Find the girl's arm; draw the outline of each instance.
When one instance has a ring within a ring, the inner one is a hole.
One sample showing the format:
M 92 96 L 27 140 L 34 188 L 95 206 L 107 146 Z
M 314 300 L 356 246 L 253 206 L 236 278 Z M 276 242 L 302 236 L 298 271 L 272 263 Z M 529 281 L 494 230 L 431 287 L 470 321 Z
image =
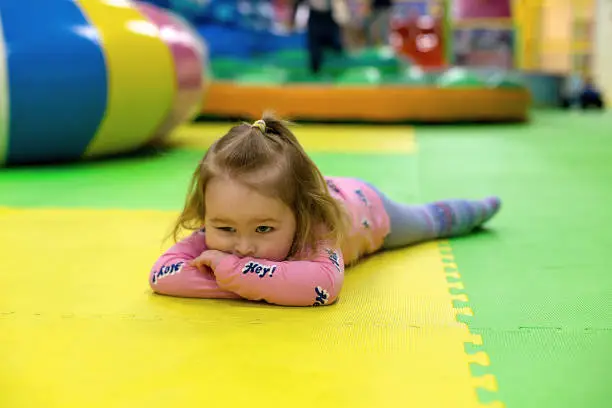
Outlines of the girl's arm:
M 219 287 L 229 292 L 235 293 L 246 299 L 255 300 L 263 300 L 269 303 L 287 306 L 312 306 L 329 305 L 335 302 L 343 285 L 344 277 L 344 262 L 340 251 L 321 245 L 314 260 L 303 260 L 275 262 L 262 259 L 248 257 L 242 258 L 228 254 L 213 256 L 207 263 L 212 267 Z M 207 257 L 205 252 L 201 258 Z
M 160 294 L 182 297 L 207 298 L 240 298 L 240 296 L 219 287 L 211 270 L 207 268 L 202 272 L 188 263 L 206 250 L 205 237 L 204 233 L 197 231 L 168 249 L 155 263 L 150 273 L 149 283 L 153 291 Z

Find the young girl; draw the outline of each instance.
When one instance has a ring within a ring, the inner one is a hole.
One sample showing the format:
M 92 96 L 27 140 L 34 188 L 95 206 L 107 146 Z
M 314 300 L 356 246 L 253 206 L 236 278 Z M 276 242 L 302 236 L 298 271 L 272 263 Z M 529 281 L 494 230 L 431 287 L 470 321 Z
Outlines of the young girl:
M 357 179 L 323 176 L 284 123 L 271 117 L 265 117 L 252 125 L 244 124 L 234 127 L 212 145 L 196 168 L 184 208 L 174 228 L 175 242 L 181 230 L 192 230 L 191 234 L 174 245 L 157 260 L 150 274 L 150 287 L 157 293 L 174 296 L 206 298 L 240 298 L 290 306 L 310 306 L 329 305 L 336 301 L 343 285 L 344 267 L 375 251 L 401 247 L 429 240 L 466 234 L 493 217 L 500 207 L 500 199 L 493 197 L 478 201 L 449 200 L 422 205 L 410 205 L 394 202 L 368 183 Z

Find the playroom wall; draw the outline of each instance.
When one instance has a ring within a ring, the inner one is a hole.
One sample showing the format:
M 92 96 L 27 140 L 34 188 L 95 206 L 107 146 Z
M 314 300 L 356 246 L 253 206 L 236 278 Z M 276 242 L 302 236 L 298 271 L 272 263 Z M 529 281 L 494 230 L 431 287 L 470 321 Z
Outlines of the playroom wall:
M 595 6 L 596 0 L 514 0 L 514 12 L 519 33 L 519 41 L 517 52 L 520 62 L 519 66 L 524 70 L 563 74 L 577 73 L 584 74 L 589 70 L 592 63 Z
M 612 39 L 612 0 L 597 0 L 597 6 L 595 32 L 594 45 L 595 49 L 594 58 L 594 75 L 597 82 L 604 92 L 609 103 L 611 101 L 612 89 L 612 46 L 609 44 Z
M 571 52 L 572 34 L 571 27 L 572 11 L 570 1 L 566 0 L 561 0 L 555 5 L 545 5 L 543 10 L 541 23 L 540 64 L 540 69 L 546 72 L 567 73 L 571 71 Z

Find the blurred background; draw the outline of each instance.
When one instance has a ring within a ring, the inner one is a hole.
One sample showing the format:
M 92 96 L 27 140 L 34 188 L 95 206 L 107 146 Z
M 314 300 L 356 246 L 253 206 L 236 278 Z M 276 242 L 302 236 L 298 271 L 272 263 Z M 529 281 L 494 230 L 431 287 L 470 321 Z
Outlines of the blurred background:
M 389 46 L 393 55 L 405 65 L 416 66 L 430 73 L 454 67 L 463 67 L 476 71 L 512 72 L 530 91 L 534 106 L 558 106 L 565 87 L 579 87 L 585 78 L 592 78 L 608 95 L 612 85 L 609 48 L 603 41 L 610 36 L 610 5 L 606 1 L 583 0 L 393 0 L 390 6 L 378 6 L 371 0 L 346 0 L 347 17 L 340 21 L 341 40 L 345 51 L 352 56 L 352 65 L 366 66 L 383 71 L 389 66 L 390 55 L 377 50 L 377 46 Z M 303 2 L 294 25 L 294 1 L 288 0 L 215 0 L 151 0 L 151 2 L 179 13 L 190 21 L 209 45 L 213 76 L 220 80 L 231 78 L 252 80 L 256 75 L 263 82 L 266 70 L 271 66 L 278 68 L 268 72 L 277 82 L 280 74 L 293 75 L 292 80 L 317 80 L 299 72 L 298 67 L 307 70 L 307 2 Z M 362 73 L 362 79 L 356 71 L 337 73 L 343 63 L 332 54 L 327 61 L 326 69 L 337 74 L 334 79 L 340 82 L 349 78 L 363 82 L 384 81 L 384 76 L 372 75 L 372 70 Z
M 178 125 L 193 119 L 256 119 L 267 109 L 289 119 L 319 121 L 393 123 L 527 122 L 533 109 L 548 108 L 603 110 L 612 85 L 610 62 L 610 2 L 589 0 L 204 0 L 54 0 L 54 5 L 35 0 L 36 8 L 29 15 L 23 7 L 4 0 L 1 4 L 3 69 L 1 79 L 6 96 L 5 145 L 11 148 L 3 161 L 19 163 L 79 157 L 86 146 L 89 156 L 123 152 L 148 139 L 160 141 Z M 34 153 L 28 139 L 37 140 L 36 115 L 44 115 L 48 133 L 62 132 L 61 140 L 78 139 L 70 154 L 58 146 L 56 153 Z M 124 130 L 98 128 L 105 113 L 123 111 L 115 117 L 134 121 L 134 110 L 150 112 L 137 135 L 121 135 Z M 58 118 L 71 115 L 71 108 L 89 106 L 70 126 L 73 137 L 58 129 Z M 70 109 L 54 102 L 52 94 L 30 86 L 33 80 L 66 96 Z M 120 23 L 111 25 L 112 15 Z

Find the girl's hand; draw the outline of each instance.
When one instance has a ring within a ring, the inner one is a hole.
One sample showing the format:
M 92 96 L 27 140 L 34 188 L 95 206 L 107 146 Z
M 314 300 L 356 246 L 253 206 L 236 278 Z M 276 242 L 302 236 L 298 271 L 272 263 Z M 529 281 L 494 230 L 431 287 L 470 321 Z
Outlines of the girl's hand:
M 201 272 L 205 273 L 206 267 L 209 267 L 214 272 L 216 267 L 221 261 L 224 257 L 229 256 L 229 254 L 216 250 L 207 250 L 203 252 L 196 258 L 189 263 L 190 265 L 195 267 Z

